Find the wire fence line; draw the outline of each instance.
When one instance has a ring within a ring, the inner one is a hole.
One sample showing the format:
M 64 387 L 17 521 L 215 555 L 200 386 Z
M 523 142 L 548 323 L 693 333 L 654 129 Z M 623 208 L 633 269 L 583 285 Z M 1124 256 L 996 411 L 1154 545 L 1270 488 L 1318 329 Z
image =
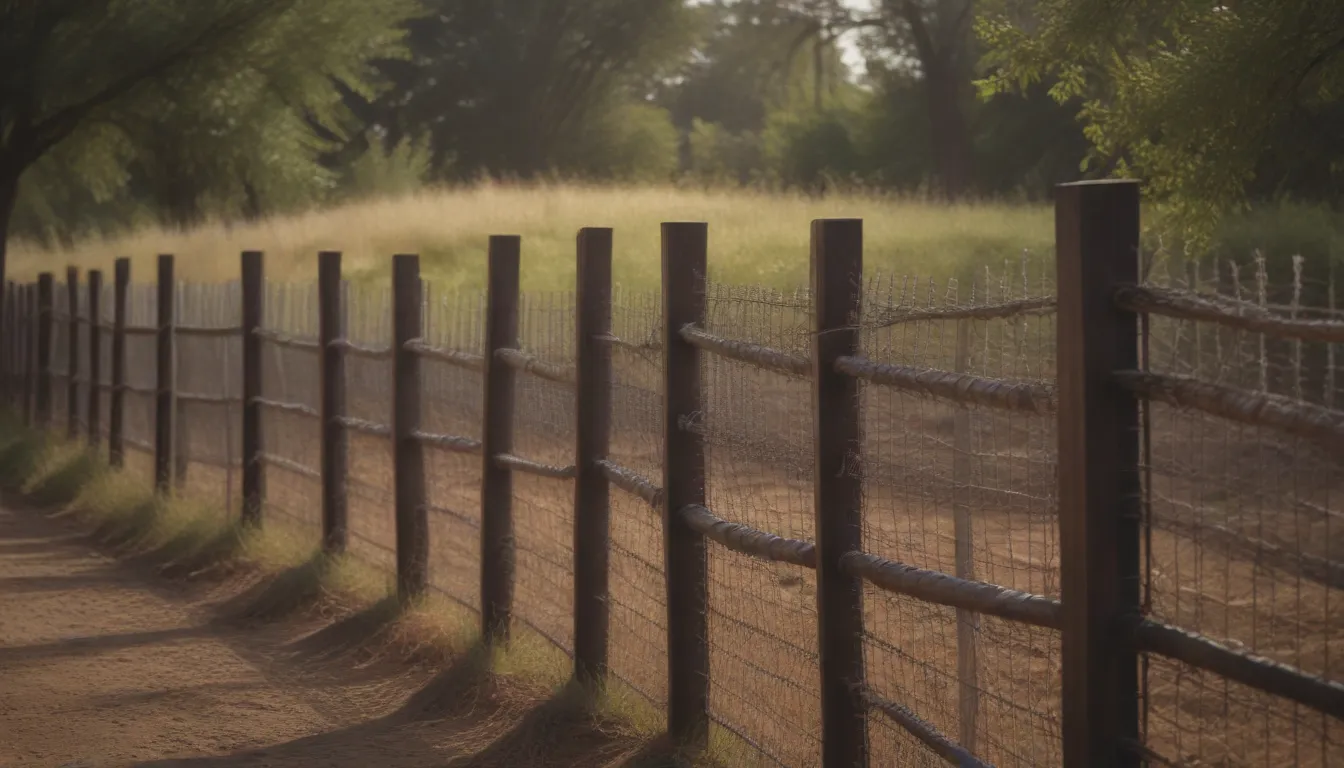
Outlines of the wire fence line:
M 7 291 L 7 393 L 46 425 L 88 430 L 94 396 L 107 414 L 120 387 L 125 393 L 120 434 L 99 426 L 95 439 L 123 443 L 129 463 L 149 475 L 161 427 L 154 399 L 166 384 L 154 378 L 159 345 L 176 344 L 176 484 L 244 506 L 250 493 L 264 498 L 264 513 L 481 612 L 484 632 L 516 623 L 555 643 L 575 658 L 576 672 L 609 676 L 667 711 L 673 736 L 705 745 L 707 739 L 738 765 L 1089 765 L 1109 754 L 1117 765 L 1332 765 L 1344 760 L 1344 675 L 1332 657 L 1344 620 L 1330 603 L 1342 584 L 1340 321 L 1332 286 L 1306 291 L 1300 266 L 1287 285 L 1272 284 L 1264 264 L 1162 265 L 1142 273 L 1110 244 L 1059 242 L 1059 271 L 1014 258 L 966 282 L 861 275 L 858 249 L 827 245 L 852 222 L 819 223 L 814 285 L 786 292 L 693 280 L 691 293 L 662 295 L 611 288 L 608 244 L 588 230 L 579 238 L 579 293 L 519 294 L 516 240 L 493 239 L 488 292 L 440 291 L 433 283 L 394 279 L 392 289 L 340 282 L 175 287 L 175 329 L 159 329 L 154 285 L 103 286 L 91 320 L 88 294 L 22 286 Z M 248 399 L 242 362 L 248 295 L 261 304 L 259 388 Z M 124 343 L 124 377 L 112 375 L 111 346 L 100 342 L 98 386 L 90 387 L 92 329 L 106 326 Z M 261 409 L 261 446 L 250 456 L 236 425 L 248 401 Z M 704 256 L 703 230 L 672 230 L 670 258 Z M 1114 257 L 1139 277 L 1120 281 L 1070 267 Z M 821 381 L 852 381 L 853 396 L 819 408 Z M 822 616 L 862 616 L 853 634 L 829 634 Z M 425 562 L 407 564 L 405 536 L 427 537 Z M 1082 523 L 1134 522 L 1076 543 Z M 244 487 L 239 468 L 265 464 L 264 489 Z M 342 483 L 331 483 L 332 435 L 344 446 Z M 407 485 L 405 446 L 416 446 L 419 487 Z M 825 357 L 827 340 L 853 336 L 852 351 Z M 333 359 L 341 365 L 339 398 L 323 378 Z M 606 301 L 595 326 L 579 296 Z M 1083 488 L 1133 488 L 1133 493 L 1076 495 Z M 821 264 L 842 262 L 843 281 L 828 279 Z M 414 419 L 391 392 L 414 398 Z M 1310 307 L 1303 294 L 1324 295 L 1326 306 Z M 576 433 L 603 434 L 598 450 Z M 1133 669 L 1131 682 L 1102 670 Z

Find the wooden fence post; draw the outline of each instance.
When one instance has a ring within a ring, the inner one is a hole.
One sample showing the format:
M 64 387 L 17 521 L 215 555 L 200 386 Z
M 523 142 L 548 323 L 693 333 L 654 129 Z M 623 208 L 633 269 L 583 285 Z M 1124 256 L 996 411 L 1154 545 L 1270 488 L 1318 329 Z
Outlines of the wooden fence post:
M 609 617 L 608 603 L 609 525 L 609 485 L 597 462 L 607 458 L 609 448 L 612 360 L 608 337 L 611 330 L 611 279 L 612 229 L 583 228 L 577 237 L 576 317 L 576 419 L 574 565 L 574 634 L 575 678 L 585 684 L 602 685 L 607 674 Z
M 516 372 L 497 356 L 497 350 L 518 347 L 518 316 L 521 239 L 517 236 L 491 236 L 489 240 L 484 388 L 483 465 L 481 499 L 482 525 L 480 582 L 482 614 L 482 635 L 487 641 L 504 640 L 509 637 L 515 570 L 515 549 L 512 514 L 512 471 L 495 463 L 494 456 L 512 452 Z
M 868 765 L 866 714 L 857 687 L 864 684 L 862 582 L 840 568 L 845 553 L 862 550 L 862 498 L 861 427 L 858 379 L 835 371 L 836 358 L 860 354 L 859 324 L 863 286 L 863 232 L 861 220 L 815 220 L 811 227 L 811 274 L 815 322 L 813 338 L 814 498 L 815 532 L 818 567 L 816 594 L 821 685 L 823 768 L 862 768 Z
M 79 437 L 81 431 L 79 421 L 79 293 L 79 271 L 75 266 L 68 266 L 66 273 L 66 335 L 67 341 L 66 382 L 67 438 L 73 441 Z
M 703 437 L 689 428 L 702 411 L 700 350 L 683 339 L 679 330 L 690 323 L 703 327 L 707 308 L 707 261 L 708 227 L 704 223 L 663 223 L 662 228 L 662 284 L 665 402 L 664 425 L 663 526 L 668 635 L 668 731 L 674 743 L 697 750 L 708 746 L 708 711 L 709 667 L 707 557 L 704 536 L 691 528 L 679 514 L 684 507 L 705 504 L 705 461 Z
M 971 502 L 972 472 L 972 428 L 970 407 L 957 403 L 953 416 L 953 470 L 954 490 L 953 503 L 955 554 L 955 574 L 959 579 L 975 580 Z M 977 752 L 979 703 L 978 658 L 979 614 L 959 608 L 956 613 L 959 693 L 959 741 L 962 748 L 972 754 Z M 954 370 L 959 373 L 969 373 L 970 365 L 972 320 L 967 319 L 957 320 L 957 334 Z
M 38 427 L 45 430 L 51 428 L 52 414 L 52 352 L 54 289 L 54 275 L 48 271 L 39 275 L 38 288 L 37 335 L 37 390 L 35 394 L 35 406 Z
M 126 334 L 128 294 L 131 274 L 129 258 L 123 257 L 116 260 L 114 266 L 114 313 L 111 349 L 111 367 L 109 409 L 109 464 L 118 469 L 124 465 L 124 411 L 126 376 Z
M 37 424 L 36 395 L 39 375 L 37 334 L 40 326 L 38 320 L 39 314 L 38 283 L 29 283 L 24 291 L 23 322 L 24 364 L 25 369 L 24 386 L 24 410 L 25 422 L 30 428 Z
M 418 255 L 398 254 L 393 258 L 393 323 L 394 389 L 392 425 L 396 538 L 397 585 L 399 599 L 405 603 L 423 594 L 428 585 L 428 523 L 425 495 L 423 448 L 418 438 L 421 419 L 421 363 L 419 355 L 408 347 L 408 343 L 422 337 L 422 291 Z
M 242 358 L 242 423 L 241 427 L 242 475 L 242 522 L 247 525 L 261 524 L 264 499 L 264 466 L 262 454 L 262 415 L 259 400 L 262 396 L 262 339 L 259 334 L 263 326 L 264 288 L 264 269 L 263 254 L 258 251 L 244 251 L 241 256 L 242 305 L 241 310 Z
M 17 315 L 16 308 L 16 284 L 11 279 L 4 284 L 3 308 L 0 312 L 0 344 L 3 348 L 0 352 L 0 364 L 4 368 L 0 373 L 0 380 L 3 386 L 3 395 L 8 405 L 12 406 L 17 405 L 16 388 L 17 381 L 16 344 L 18 336 L 15 319 Z
M 87 296 L 87 310 L 89 321 L 88 343 L 89 347 L 88 366 L 88 383 L 86 414 L 87 434 L 90 445 L 96 448 L 101 441 L 102 353 L 102 341 L 101 312 L 102 274 L 101 270 L 88 271 Z
M 323 547 L 328 554 L 337 554 L 345 551 L 348 544 L 348 515 L 346 485 L 348 438 L 341 421 L 346 414 L 345 351 L 343 344 L 346 335 L 342 320 L 342 256 L 341 252 L 326 251 L 319 253 L 319 340 L 321 347 L 321 456 Z
M 157 316 L 154 479 L 156 491 L 166 494 L 171 491 L 174 475 L 175 397 L 174 322 L 175 279 L 173 255 L 164 254 L 158 257 L 157 270 Z
M 1066 768 L 1138 766 L 1138 755 L 1120 747 L 1124 740 L 1137 740 L 1139 734 L 1138 655 L 1123 642 L 1122 622 L 1140 611 L 1140 540 L 1139 407 L 1137 399 L 1114 382 L 1113 372 L 1139 368 L 1137 314 L 1118 308 L 1113 299 L 1116 287 L 1139 281 L 1139 188 L 1136 181 L 1067 183 L 1057 188 L 1056 227 L 1058 290 L 1057 343 L 1061 599 L 1063 604 L 1062 661 L 1062 709 L 1063 761 Z

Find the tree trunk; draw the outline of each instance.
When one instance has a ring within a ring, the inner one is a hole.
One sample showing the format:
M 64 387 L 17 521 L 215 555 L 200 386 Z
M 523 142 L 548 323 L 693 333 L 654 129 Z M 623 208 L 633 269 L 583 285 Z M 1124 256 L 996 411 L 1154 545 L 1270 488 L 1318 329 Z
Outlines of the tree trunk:
M 962 88 L 969 80 L 959 77 L 954 63 L 946 60 L 925 62 L 925 84 L 930 125 L 930 138 L 936 170 L 942 194 L 949 200 L 956 200 L 965 196 L 973 184 L 973 150 L 968 121 L 963 109 Z

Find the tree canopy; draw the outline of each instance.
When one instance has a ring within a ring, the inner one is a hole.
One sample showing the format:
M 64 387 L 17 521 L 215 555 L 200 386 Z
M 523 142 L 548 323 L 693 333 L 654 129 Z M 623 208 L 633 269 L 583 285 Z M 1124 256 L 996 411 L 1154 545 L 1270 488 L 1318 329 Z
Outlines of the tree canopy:
M 546 178 L 762 186 L 823 194 L 842 185 L 953 199 L 1047 197 L 1056 182 L 1126 173 L 1146 181 L 1150 197 L 1169 202 L 1181 228 L 1206 234 L 1221 213 L 1252 200 L 1296 198 L 1338 205 L 1344 173 L 1344 4 L 1332 0 L 1113 2 L 1102 0 L 597 0 L 581 3 L 522 0 L 0 0 L 0 223 L 20 236 L 57 241 L 151 222 L 186 227 L 209 217 L 259 217 L 368 195 L 405 193 L 427 183 Z
M 1344 172 L 1344 5 L 1336 0 L 1233 0 L 1221 3 L 1192 0 L 1114 3 L 1103 0 L 1000 0 L 982 14 L 978 29 L 990 52 L 991 71 L 980 83 L 985 94 L 1013 93 L 1046 82 L 1057 101 L 1079 103 L 1078 116 L 1091 147 L 1087 164 L 1100 171 L 1142 178 L 1155 196 L 1171 202 L 1183 225 L 1206 233 L 1222 212 L 1244 205 L 1248 198 L 1289 192 L 1338 201 Z

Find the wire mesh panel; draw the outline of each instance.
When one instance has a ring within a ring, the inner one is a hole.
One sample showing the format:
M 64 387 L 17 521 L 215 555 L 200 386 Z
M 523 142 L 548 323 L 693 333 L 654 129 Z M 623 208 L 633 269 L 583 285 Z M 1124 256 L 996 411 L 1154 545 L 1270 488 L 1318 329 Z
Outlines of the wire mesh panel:
M 573 596 L 574 480 L 544 476 L 514 470 L 512 503 L 516 552 L 514 615 L 563 649 L 572 652 Z M 513 455 L 556 470 L 573 466 L 575 451 L 575 394 L 572 378 L 575 364 L 574 293 L 541 292 L 521 295 L 519 306 L 519 346 L 554 373 L 568 373 L 569 382 L 556 381 L 519 371 L 516 377 L 514 402 Z
M 1233 422 L 1204 412 L 1153 402 L 1148 405 L 1148 446 L 1145 473 L 1148 514 L 1145 527 L 1145 606 L 1153 617 L 1235 648 L 1281 662 L 1331 681 L 1344 680 L 1344 666 L 1336 659 L 1344 631 L 1344 615 L 1338 608 L 1344 582 L 1344 467 L 1337 449 L 1266 426 Z M 1145 743 L 1150 751 L 1173 763 L 1261 766 L 1323 766 L 1344 764 L 1344 725 L 1326 715 L 1152 654 L 1145 658 Z M 1215 324 L 1151 316 L 1146 349 L 1149 371 L 1281 398 L 1281 402 L 1314 404 L 1337 410 L 1344 399 L 1344 382 L 1337 372 L 1339 345 L 1275 338 Z M 1283 316 L 1344 319 L 1327 307 L 1339 287 L 1303 278 L 1301 259 L 1272 278 L 1263 258 L 1240 263 L 1161 263 L 1151 272 L 1149 284 L 1270 307 Z
M 126 387 L 123 406 L 124 414 L 125 465 L 127 470 L 150 482 L 154 480 L 153 463 L 155 424 L 155 394 L 157 387 L 157 286 L 152 283 L 135 283 L 128 286 L 125 349 Z
M 713 543 L 709 544 L 710 716 L 731 735 L 722 737 L 725 748 L 739 764 L 815 765 L 820 757 L 820 697 L 818 685 L 815 572 L 798 566 L 768 563 Z M 812 496 L 813 437 L 810 382 L 711 353 L 704 355 L 705 410 L 698 424 L 688 425 L 706 438 L 707 504 L 717 517 L 788 538 L 814 540 Z M 765 346 L 805 359 L 810 353 L 810 302 L 805 292 L 786 294 L 766 289 L 710 284 L 708 291 L 706 330 L 713 335 Z
M 661 706 L 666 702 L 667 632 L 661 512 L 635 496 L 613 489 L 610 496 L 610 667 L 613 674 L 651 703 Z M 612 294 L 612 407 L 610 459 L 655 483 L 661 483 L 663 456 L 663 392 L 660 326 L 661 305 L 658 294 L 617 289 Z
M 175 337 L 177 430 L 175 450 L 178 455 L 178 486 L 185 491 L 221 501 L 226 511 L 232 514 L 234 503 L 241 495 L 241 431 L 242 341 L 238 333 L 228 331 L 239 327 L 241 320 L 241 285 L 235 282 L 224 284 L 178 284 L 176 300 L 178 331 Z
M 425 446 L 425 472 L 430 531 L 430 586 L 476 611 L 480 608 L 481 455 L 456 451 L 432 444 Z M 423 386 L 422 430 L 432 434 L 480 439 L 483 414 L 483 380 L 479 367 L 466 367 L 435 356 L 422 356 L 421 366 Z M 467 356 L 480 356 L 484 345 L 484 297 L 479 292 L 439 291 L 430 283 L 426 291 L 425 341 L 429 346 Z
M 52 314 L 51 355 L 51 377 L 52 429 L 63 433 L 67 427 L 69 414 L 67 404 L 67 388 L 70 377 L 78 372 L 69 370 L 68 352 L 70 345 L 71 316 L 68 296 L 65 283 L 57 283 L 54 287 Z
M 389 288 L 350 282 L 345 291 L 345 336 L 354 344 L 375 354 L 346 354 L 346 414 L 353 421 L 370 429 L 349 429 L 347 483 L 350 551 L 373 565 L 390 572 L 395 571 L 396 535 L 393 488 L 394 470 L 390 432 L 392 405 L 392 364 L 390 348 L 392 342 L 391 297 Z
M 320 391 L 320 359 L 317 347 L 317 308 L 315 284 L 267 283 L 263 299 L 263 321 L 266 332 L 262 348 L 261 387 L 263 401 L 261 430 L 265 473 L 265 513 L 278 517 L 317 538 L 321 527 L 321 497 L 320 474 L 321 438 L 318 414 Z
M 99 379 L 97 383 L 100 415 L 99 445 L 105 444 L 110 432 L 112 364 L 113 357 L 112 353 L 113 341 L 112 327 L 115 317 L 115 286 L 113 281 L 105 280 L 99 298 L 99 317 L 95 320 L 101 324 Z
M 1055 494 L 1056 441 L 1052 411 L 1005 410 L 974 402 L 934 399 L 912 390 L 865 384 L 861 390 L 863 414 L 864 546 L 867 552 L 907 565 L 1053 597 L 1059 596 L 1058 521 Z M 864 596 L 868 684 L 885 699 L 900 703 L 983 760 L 1000 767 L 1060 764 L 1059 633 L 935 605 L 869 587 Z M 1047 311 L 1052 285 L 1025 259 L 964 286 L 911 277 L 876 277 L 866 287 L 862 353 L 872 360 L 920 370 L 933 370 L 1007 382 L 1050 382 L 1055 377 L 1053 315 Z M 942 760 L 884 717 L 874 716 L 869 727 L 874 758 L 881 764 L 942 765 Z

